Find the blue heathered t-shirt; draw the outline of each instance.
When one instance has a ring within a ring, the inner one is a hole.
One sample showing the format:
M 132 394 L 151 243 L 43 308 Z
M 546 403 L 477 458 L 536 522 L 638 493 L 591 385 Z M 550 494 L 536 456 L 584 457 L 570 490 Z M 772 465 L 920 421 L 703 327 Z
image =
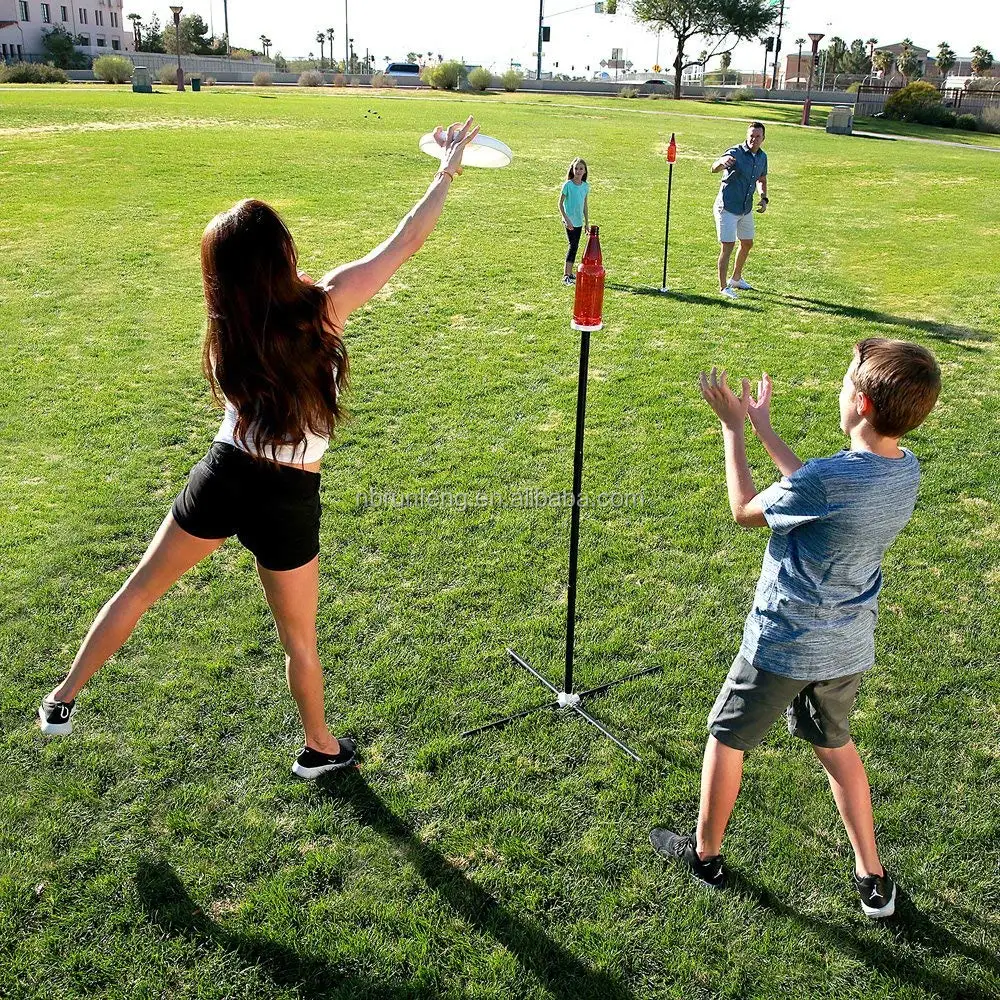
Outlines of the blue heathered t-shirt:
M 903 457 L 894 460 L 867 452 L 846 450 L 832 456 L 809 461 L 794 473 L 764 490 L 759 497 L 771 533 L 751 611 L 746 622 L 740 654 L 759 669 L 796 679 L 825 680 L 865 671 L 874 664 L 874 630 L 877 617 L 877 597 L 882 585 L 881 560 L 914 511 L 920 477 L 919 464 L 912 452 L 903 448 Z
M 584 206 L 589 190 L 589 183 L 585 180 L 578 185 L 573 180 L 568 180 L 563 184 L 562 191 L 564 198 L 564 210 L 574 227 L 582 227 L 584 223 Z
M 756 154 L 751 153 L 749 147 L 745 143 L 731 148 L 724 155 L 733 157 L 737 164 L 731 169 L 724 170 L 718 198 L 725 210 L 736 215 L 745 215 L 753 210 L 753 197 L 758 179 L 767 175 L 768 167 L 767 154 L 760 148 Z

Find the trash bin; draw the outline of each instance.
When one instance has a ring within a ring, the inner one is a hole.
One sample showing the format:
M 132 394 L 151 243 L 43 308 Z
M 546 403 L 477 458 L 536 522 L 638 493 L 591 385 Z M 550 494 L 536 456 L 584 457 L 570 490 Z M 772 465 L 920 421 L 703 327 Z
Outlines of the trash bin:
M 854 108 L 850 105 L 835 105 L 829 113 L 826 126 L 827 133 L 852 135 L 853 126 Z
M 191 85 L 192 91 L 196 92 L 200 92 L 201 86 L 201 77 L 195 76 L 191 78 Z

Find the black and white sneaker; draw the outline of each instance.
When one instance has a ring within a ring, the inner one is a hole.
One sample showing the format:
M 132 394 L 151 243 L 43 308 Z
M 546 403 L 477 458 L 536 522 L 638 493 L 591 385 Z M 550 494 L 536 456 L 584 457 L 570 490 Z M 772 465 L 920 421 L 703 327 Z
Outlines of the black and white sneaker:
M 883 868 L 883 874 L 879 876 L 870 874 L 862 878 L 854 872 L 854 882 L 861 900 L 862 909 L 867 916 L 873 919 L 882 919 L 893 915 L 895 909 L 896 889 L 896 883 Z
M 70 734 L 72 730 L 72 717 L 75 713 L 75 701 L 67 702 L 57 701 L 47 694 L 43 699 L 38 710 L 39 725 L 42 733 L 47 736 L 65 736 Z
M 663 828 L 655 828 L 650 832 L 649 839 L 654 849 L 661 855 L 678 860 L 687 867 L 696 881 L 710 889 L 724 889 L 726 885 L 726 873 L 724 868 L 722 854 L 703 860 L 699 858 L 694 835 L 681 835 Z
M 292 766 L 293 773 L 306 780 L 313 780 L 325 773 L 351 767 L 357 765 L 356 746 L 352 739 L 344 737 L 338 739 L 340 746 L 339 752 L 335 755 L 326 754 L 306 746 L 298 754 Z

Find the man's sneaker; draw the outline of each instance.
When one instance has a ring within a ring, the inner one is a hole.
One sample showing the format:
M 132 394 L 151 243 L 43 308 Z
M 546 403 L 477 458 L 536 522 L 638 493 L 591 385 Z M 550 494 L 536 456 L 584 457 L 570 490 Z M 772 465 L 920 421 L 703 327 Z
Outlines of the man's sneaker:
M 666 857 L 674 858 L 687 867 L 696 881 L 712 889 L 724 889 L 726 884 L 726 875 L 723 865 L 723 856 L 719 855 L 703 860 L 699 858 L 696 848 L 696 838 L 692 835 L 681 835 L 662 828 L 655 828 L 650 832 L 649 839 L 655 851 Z
M 883 874 L 879 876 L 870 874 L 862 878 L 854 874 L 855 886 L 861 899 L 861 905 L 864 912 L 868 917 L 875 919 L 886 918 L 893 915 L 895 909 L 896 885 L 887 872 L 883 868 Z
M 61 736 L 70 735 L 72 728 L 72 717 L 75 713 L 75 701 L 67 702 L 58 701 L 47 695 L 43 699 L 38 710 L 39 725 L 42 733 L 47 736 Z
M 575 282 L 575 277 L 571 275 L 564 275 L 563 280 L 563 285 L 573 285 Z
M 730 288 L 748 291 L 752 291 L 756 289 L 743 278 L 737 280 L 731 279 L 729 280 L 728 284 Z
M 334 755 L 326 754 L 306 746 L 298 754 L 292 768 L 293 773 L 306 780 L 313 780 L 327 772 L 348 768 L 356 765 L 357 761 L 355 743 L 351 738 L 338 738 L 340 746 L 338 753 Z
M 738 299 L 739 297 L 735 289 L 728 286 L 719 292 L 724 297 L 734 300 Z

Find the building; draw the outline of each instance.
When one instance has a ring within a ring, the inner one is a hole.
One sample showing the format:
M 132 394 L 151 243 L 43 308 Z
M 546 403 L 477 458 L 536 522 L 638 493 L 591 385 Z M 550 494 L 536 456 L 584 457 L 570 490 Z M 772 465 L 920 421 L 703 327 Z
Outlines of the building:
M 910 49 L 916 58 L 920 70 L 918 77 L 933 83 L 939 83 L 941 75 L 934 59 L 929 53 L 928 49 L 913 45 Z M 903 42 L 882 46 L 876 46 L 875 52 L 888 51 L 893 57 L 893 61 L 889 70 L 884 73 L 882 79 L 888 82 L 894 79 L 897 83 L 902 83 L 902 74 L 898 71 L 897 60 L 902 55 L 904 48 Z
M 130 26 L 124 26 L 123 0 L 70 0 L 66 3 L 43 2 L 39 0 L 0 0 L 0 58 L 9 62 L 32 58 L 38 59 L 44 54 L 43 35 L 56 26 L 62 27 L 77 39 L 77 50 L 94 57 L 111 52 L 131 52 L 134 48 L 134 37 Z

